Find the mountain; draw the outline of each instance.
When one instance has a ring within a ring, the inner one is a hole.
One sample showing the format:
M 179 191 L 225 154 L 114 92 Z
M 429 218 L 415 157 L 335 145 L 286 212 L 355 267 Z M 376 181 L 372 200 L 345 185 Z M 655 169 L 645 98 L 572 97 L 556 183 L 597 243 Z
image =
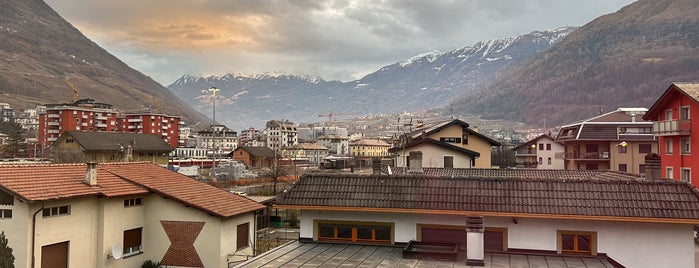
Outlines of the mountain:
M 699 81 L 699 15 L 699 5 L 696 0 L 639 0 L 614 13 L 599 17 L 575 31 L 553 47 L 529 62 L 500 75 L 477 91 L 466 93 L 453 102 L 451 107 L 459 113 L 479 114 L 486 118 L 506 119 L 541 125 L 544 121 L 549 125 L 569 123 L 622 107 L 650 107 L 660 95 L 674 81 Z
M 170 85 L 168 89 L 204 114 L 212 114 L 211 98 L 207 89 L 214 86 L 220 89 L 217 99 L 217 113 L 219 121 L 235 129 L 247 128 L 251 126 L 260 127 L 269 119 L 287 119 L 298 122 L 320 122 L 319 115 L 328 113 L 361 115 L 383 113 L 395 113 L 431 109 L 448 104 L 454 97 L 472 90 L 484 82 L 489 80 L 502 71 L 530 60 L 556 43 L 577 28 L 567 27 L 549 31 L 539 31 L 515 37 L 481 42 L 445 53 L 431 52 L 416 56 L 404 61 L 386 66 L 358 80 L 348 82 L 326 81 L 318 77 L 277 73 L 251 75 L 241 74 L 230 74 L 204 77 L 185 75 Z
M 50 103 L 71 103 L 74 97 L 70 84 L 77 89 L 79 98 L 91 98 L 97 101 L 112 104 L 117 109 L 127 111 L 149 108 L 158 108 L 169 113 L 182 115 L 184 120 L 189 123 L 209 120 L 202 114 L 196 111 L 180 100 L 164 87 L 145 75 L 131 68 L 87 38 L 46 4 L 40 0 L 0 0 L 0 57 L 0 102 L 10 103 L 14 109 L 23 109 Z

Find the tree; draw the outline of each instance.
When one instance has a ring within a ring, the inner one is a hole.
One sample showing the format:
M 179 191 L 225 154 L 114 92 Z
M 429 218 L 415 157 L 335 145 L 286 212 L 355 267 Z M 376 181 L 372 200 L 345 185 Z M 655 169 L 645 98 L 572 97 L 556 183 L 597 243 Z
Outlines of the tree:
M 2 149 L 3 152 L 2 157 L 8 157 L 12 158 L 19 157 L 26 157 L 28 152 L 27 151 L 26 140 L 24 136 L 24 130 L 22 129 L 20 124 L 13 122 L 4 122 L 4 124 L 0 125 L 0 133 L 4 133 L 8 135 L 7 144 L 4 145 Z
M 13 255 L 13 249 L 8 246 L 8 240 L 5 236 L 4 232 L 3 230 L 1 234 L 0 232 L 0 267 L 7 268 L 14 268 L 14 262 L 15 258 Z

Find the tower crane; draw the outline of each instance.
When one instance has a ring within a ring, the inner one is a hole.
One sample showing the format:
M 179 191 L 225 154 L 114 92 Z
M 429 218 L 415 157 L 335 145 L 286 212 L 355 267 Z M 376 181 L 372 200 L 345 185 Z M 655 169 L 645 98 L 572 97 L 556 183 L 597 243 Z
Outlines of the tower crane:
M 328 117 L 328 126 L 331 127 L 332 127 L 332 117 L 334 116 L 351 115 L 352 115 L 352 113 L 340 114 L 334 114 L 331 112 L 328 114 L 322 114 L 318 116 L 321 117 Z
M 73 97 L 72 101 L 73 103 L 77 102 L 78 98 L 78 91 L 76 87 L 71 83 L 68 77 L 66 77 L 65 80 L 66 84 L 73 90 Z

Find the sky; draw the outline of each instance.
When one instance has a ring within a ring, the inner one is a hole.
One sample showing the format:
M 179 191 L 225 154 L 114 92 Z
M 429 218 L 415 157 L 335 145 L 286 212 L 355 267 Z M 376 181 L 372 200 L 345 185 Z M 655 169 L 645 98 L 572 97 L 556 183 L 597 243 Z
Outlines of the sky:
M 602 15 L 615 12 L 634 0 L 399 0 L 127 0 L 45 0 L 49 5 L 86 36 L 133 68 L 151 77 L 164 86 L 170 85 L 185 74 L 206 76 L 233 73 L 255 74 L 277 72 L 318 76 L 326 80 L 352 81 L 386 66 L 426 52 L 437 51 L 445 52 L 486 40 L 516 36 L 538 30 L 546 30 L 566 26 L 581 26 Z

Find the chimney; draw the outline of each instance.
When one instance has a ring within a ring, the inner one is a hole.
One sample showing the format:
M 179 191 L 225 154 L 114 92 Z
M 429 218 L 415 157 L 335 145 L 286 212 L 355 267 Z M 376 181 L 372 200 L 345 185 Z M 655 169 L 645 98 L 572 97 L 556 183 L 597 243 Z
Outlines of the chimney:
M 85 164 L 87 164 L 87 168 L 84 180 L 83 182 L 91 186 L 97 186 L 97 163 L 93 162 L 89 162 Z
M 631 116 L 631 122 L 636 122 L 636 115 L 637 114 L 633 113 L 629 116 Z
M 412 172 L 421 173 L 423 172 L 422 165 L 422 152 L 418 151 L 411 151 L 410 153 L 409 151 L 408 161 L 409 159 L 408 166 L 408 172 Z
M 658 154 L 652 153 L 650 153 L 645 156 L 645 175 L 646 179 L 661 179 L 661 158 Z
M 484 231 L 483 216 L 468 216 L 466 220 L 467 244 L 467 255 L 466 266 L 484 266 Z
M 373 175 L 381 175 L 382 167 L 380 158 L 376 157 L 372 158 L 372 167 Z

